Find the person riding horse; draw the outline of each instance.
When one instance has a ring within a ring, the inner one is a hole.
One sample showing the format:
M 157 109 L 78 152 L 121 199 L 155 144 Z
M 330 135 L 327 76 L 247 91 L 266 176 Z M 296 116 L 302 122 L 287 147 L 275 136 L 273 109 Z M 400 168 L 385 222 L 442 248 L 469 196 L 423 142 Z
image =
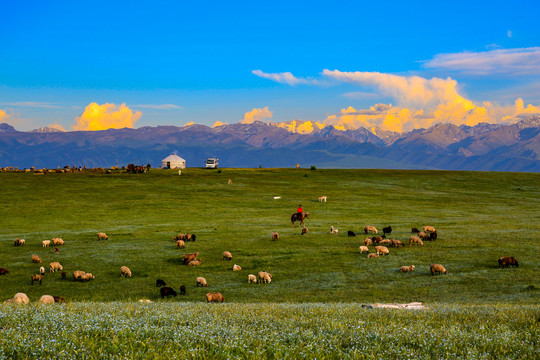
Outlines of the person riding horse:
M 297 209 L 297 215 L 300 219 L 302 218 L 303 210 L 302 205 L 299 205 Z

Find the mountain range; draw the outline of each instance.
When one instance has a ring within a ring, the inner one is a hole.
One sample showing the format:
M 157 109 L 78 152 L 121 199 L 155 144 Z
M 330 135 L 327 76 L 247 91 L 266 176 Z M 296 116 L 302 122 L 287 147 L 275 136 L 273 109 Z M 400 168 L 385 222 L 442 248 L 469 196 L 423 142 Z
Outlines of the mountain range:
M 540 172 L 540 116 L 531 116 L 516 123 L 508 125 L 482 123 L 475 126 L 458 126 L 447 123 L 437 124 L 427 129 L 418 129 L 404 133 L 394 133 L 377 129 L 368 130 L 364 128 L 341 130 L 331 126 L 315 127 L 312 132 L 301 134 L 270 123 L 256 122 L 249 124 L 234 124 L 211 127 L 196 124 L 182 127 L 166 126 L 114 129 L 98 131 L 60 131 L 44 128 L 29 132 L 18 131 L 8 124 L 0 124 L 0 166 L 51 168 L 67 165 L 94 167 L 124 166 L 130 163 L 159 165 L 161 160 L 173 152 L 186 159 L 187 166 L 196 167 L 203 166 L 206 157 L 218 156 L 222 167 L 294 167 L 297 162 L 303 167 L 316 166 L 322 168 L 359 168 L 426 169 Z

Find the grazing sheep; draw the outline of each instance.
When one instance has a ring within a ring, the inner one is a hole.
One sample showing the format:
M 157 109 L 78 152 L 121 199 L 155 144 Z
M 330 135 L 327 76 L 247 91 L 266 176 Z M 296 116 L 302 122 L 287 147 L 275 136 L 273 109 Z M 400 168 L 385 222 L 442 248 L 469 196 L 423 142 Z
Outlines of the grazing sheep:
M 391 246 L 392 244 L 393 243 L 391 239 L 383 239 L 378 242 L 379 245 Z
M 25 244 L 25 239 L 21 239 L 17 238 L 14 241 L 14 246 L 21 246 Z
M 53 296 L 54 301 L 58 303 L 67 303 L 66 299 L 62 297 L 58 296 Z
M 189 233 L 188 232 L 185 236 L 185 240 L 187 241 L 191 241 L 192 237 L 193 236 Z
M 367 246 L 371 246 L 373 243 L 371 238 L 365 238 L 364 241 L 364 245 Z
M 59 249 L 57 248 L 56 247 L 54 251 L 56 255 L 57 254 L 59 253 Z
M 162 299 L 166 297 L 164 296 L 177 296 L 176 290 L 175 292 L 174 289 L 170 287 L 161 287 L 160 290 L 160 294 Z
M 376 233 L 377 235 L 378 231 L 375 226 L 368 225 L 364 227 L 364 231 L 366 235 L 369 232 Z
M 179 233 L 177 237 L 176 235 L 174 238 L 176 240 L 186 240 L 186 238 L 185 234 L 181 233 Z
M 390 226 L 386 227 L 383 227 L 383 235 L 390 234 L 391 234 L 392 230 L 392 227 Z
M 121 270 L 121 276 L 122 278 L 126 277 L 126 276 L 131 278 L 132 276 L 132 274 L 129 268 L 125 266 L 122 266 L 120 270 Z
M 185 265 L 186 265 L 190 262 L 196 259 L 199 254 L 199 252 L 194 253 L 184 254 L 182 259 L 182 263 Z
M 190 241 L 195 242 L 196 240 L 196 235 L 195 234 L 191 234 L 191 237 Z
M 185 295 L 186 293 L 186 287 L 183 285 L 181 285 L 180 288 L 180 293 L 181 295 Z
M 249 274 L 248 277 L 248 284 L 251 283 L 257 283 L 257 279 L 255 275 L 253 274 Z
M 301 231 L 301 235 L 303 235 L 307 233 L 308 231 L 307 227 L 304 226 Z
M 232 254 L 228 251 L 224 251 L 222 255 L 223 256 L 223 260 L 231 260 L 232 258 Z
M 430 236 L 429 240 L 434 241 L 437 239 L 438 235 L 436 229 L 435 231 L 430 233 L 429 236 Z
M 165 281 L 161 279 L 157 279 L 156 282 L 156 287 L 166 286 L 166 285 Z
M 320 196 L 318 199 L 319 202 L 326 202 L 327 200 L 327 196 Z
M 16 293 L 12 299 L 11 303 L 22 303 L 27 304 L 30 302 L 28 296 L 24 293 Z
M 349 230 L 347 233 L 347 236 L 350 237 L 355 237 L 356 235 L 354 232 Z
M 276 241 L 279 240 L 279 236 L 278 232 L 273 232 L 272 235 L 272 240 Z
M 362 254 L 363 252 L 364 254 L 364 251 L 368 253 L 369 253 L 369 248 L 366 246 L 360 246 L 359 248 Z
M 5 268 L 0 268 L 0 275 L 4 275 L 9 273 L 9 270 Z
M 391 247 L 398 247 L 400 246 L 404 247 L 405 246 L 404 243 L 403 243 L 399 240 L 395 239 L 391 239 L 392 243 Z
M 224 300 L 224 299 L 223 295 L 219 292 L 210 292 L 212 293 L 207 293 L 206 296 L 207 302 L 223 302 Z
M 95 279 L 95 275 L 94 277 L 91 273 L 87 273 L 85 274 L 81 277 L 82 282 L 83 281 L 89 281 Z
M 63 239 L 59 238 L 54 238 L 52 239 L 53 245 L 57 246 L 55 245 L 64 245 L 65 243 Z
M 49 247 L 49 246 L 51 242 L 50 240 L 45 240 L 43 241 L 42 242 L 42 247 Z
M 413 271 L 415 267 L 414 265 L 409 265 L 411 266 L 401 266 L 400 268 L 400 272 L 411 272 Z
M 63 266 L 58 262 L 53 262 L 51 263 L 50 264 L 50 272 L 62 271 L 63 270 Z
M 389 250 L 384 246 L 377 246 L 375 247 L 376 253 L 378 253 L 380 255 L 389 255 Z
M 73 272 L 73 276 L 74 280 L 82 280 L 82 278 L 85 274 L 85 272 L 84 271 L 80 271 L 78 270 Z
M 176 240 L 176 247 L 179 248 L 185 248 L 185 242 L 182 240 Z
M 200 286 L 208 287 L 208 285 L 206 279 L 203 277 L 197 277 L 196 280 L 196 284 L 197 288 L 200 284 Z
M 98 232 L 97 234 L 98 240 L 108 240 L 108 235 L 107 237 L 106 233 L 102 232 Z
M 382 236 L 375 236 L 371 238 L 373 239 L 372 240 L 373 244 L 380 244 L 378 243 L 384 239 L 384 237 Z
M 368 254 L 367 258 L 378 258 L 379 256 L 379 254 L 377 253 L 371 253 L 369 254 Z
M 338 229 L 333 227 L 332 225 L 330 228 L 330 233 L 333 234 L 338 234 L 339 230 Z
M 152 303 L 152 301 L 148 299 L 139 299 L 138 301 L 141 303 Z
M 67 274 L 65 271 L 61 273 L 61 277 L 63 281 L 64 280 L 67 278 Z
M 409 246 L 411 246 L 413 244 L 417 244 L 421 246 L 423 246 L 423 241 L 418 237 L 414 236 L 410 236 L 409 241 Z
M 43 295 L 39 300 L 40 303 L 47 304 L 54 304 L 55 302 L 55 300 L 53 296 L 49 295 Z
M 31 260 L 32 258 L 32 262 L 37 263 L 41 263 L 42 261 L 39 257 L 38 255 L 34 254 L 33 253 Z
M 420 232 L 419 234 L 418 232 L 418 236 L 421 240 L 425 241 L 423 240 L 430 240 L 430 235 L 425 232 Z
M 435 272 L 447 274 L 447 270 L 445 269 L 443 265 L 439 264 L 432 264 L 430 267 L 431 274 L 434 275 Z
M 434 232 L 437 230 L 434 227 L 430 226 L 424 226 L 423 228 L 424 232 Z
M 193 260 L 188 263 L 187 266 L 199 266 L 202 262 L 202 260 L 200 259 L 195 259 L 197 260 Z
M 265 271 L 262 271 L 258 273 L 258 282 L 261 283 L 270 283 L 272 278 L 272 275 L 269 273 Z
M 415 233 L 417 234 L 421 231 L 417 228 L 413 228 L 415 227 L 411 228 L 411 233 Z
M 519 264 L 516 258 L 514 257 L 505 256 L 498 259 L 499 267 L 500 268 L 504 267 L 513 266 L 519 267 Z
M 40 275 L 44 275 L 45 273 L 45 269 L 42 265 L 39 270 Z
M 32 286 L 35 281 L 39 281 L 40 286 L 42 284 L 43 276 L 44 275 L 32 275 L 31 280 L 31 284 Z
M 239 271 L 243 269 L 239 266 L 240 265 L 235 264 L 234 263 L 232 270 L 235 271 Z

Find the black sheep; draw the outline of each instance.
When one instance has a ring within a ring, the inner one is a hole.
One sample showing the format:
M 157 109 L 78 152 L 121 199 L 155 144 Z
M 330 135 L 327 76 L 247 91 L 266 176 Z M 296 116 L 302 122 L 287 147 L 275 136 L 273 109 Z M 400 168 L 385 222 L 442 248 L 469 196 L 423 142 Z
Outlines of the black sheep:
M 411 230 L 411 233 L 418 233 L 421 231 L 418 229 L 413 227 Z
M 347 233 L 348 237 L 355 237 L 356 235 L 354 232 L 349 230 Z
M 166 296 L 177 296 L 177 294 L 175 290 L 170 287 L 161 287 L 160 290 L 161 298 L 163 298 Z
M 180 285 L 180 293 L 181 295 L 185 295 L 186 293 L 186 288 L 183 284 L 181 287 Z
M 391 234 L 392 230 L 392 227 L 390 226 L 386 227 L 385 227 L 381 230 L 383 230 L 383 235 L 390 234 Z
M 432 241 L 436 240 L 438 235 L 437 236 L 437 231 L 433 231 L 435 232 L 431 232 L 429 236 L 430 240 Z
M 166 286 L 166 285 L 165 281 L 161 279 L 157 279 L 156 282 L 156 287 Z

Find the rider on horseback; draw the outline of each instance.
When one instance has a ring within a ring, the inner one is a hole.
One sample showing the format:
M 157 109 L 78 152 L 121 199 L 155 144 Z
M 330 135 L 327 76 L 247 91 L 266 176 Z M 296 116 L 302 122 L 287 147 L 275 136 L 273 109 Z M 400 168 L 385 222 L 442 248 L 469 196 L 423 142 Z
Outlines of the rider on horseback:
M 297 213 L 299 217 L 299 219 L 302 219 L 303 210 L 302 205 L 299 205 L 297 209 Z

